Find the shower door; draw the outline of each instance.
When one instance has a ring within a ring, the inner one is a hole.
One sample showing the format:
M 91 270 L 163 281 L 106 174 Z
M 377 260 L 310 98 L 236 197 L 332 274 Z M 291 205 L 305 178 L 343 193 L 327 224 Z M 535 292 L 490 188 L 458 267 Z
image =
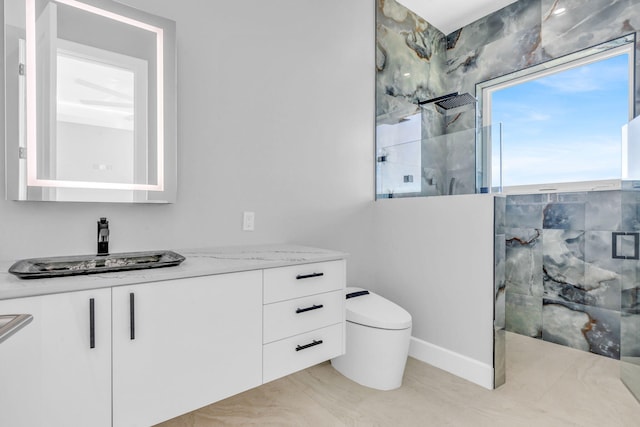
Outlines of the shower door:
M 639 233 L 640 229 L 639 225 L 640 191 L 623 181 L 622 200 L 622 223 L 634 230 L 618 234 L 612 240 L 612 252 L 620 251 L 625 252 L 621 274 L 621 292 L 620 355 L 621 356 L 620 373 L 623 382 L 640 402 L 640 263 L 638 259 Z
M 620 273 L 621 281 L 620 357 L 620 375 L 623 382 L 640 402 L 640 224 L 640 118 L 636 118 L 623 128 L 623 157 L 621 203 L 621 232 L 612 235 L 612 256 L 621 257 L 622 268 Z

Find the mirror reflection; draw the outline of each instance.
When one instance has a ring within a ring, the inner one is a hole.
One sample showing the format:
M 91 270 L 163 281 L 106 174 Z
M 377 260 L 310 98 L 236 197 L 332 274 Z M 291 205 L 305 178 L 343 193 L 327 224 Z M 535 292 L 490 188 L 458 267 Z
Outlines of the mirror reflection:
M 6 0 L 5 16 L 7 103 L 7 167 L 8 197 L 17 200 L 139 202 L 172 202 L 175 197 L 175 106 L 175 23 L 111 1 L 95 0 L 81 2 L 73 0 Z

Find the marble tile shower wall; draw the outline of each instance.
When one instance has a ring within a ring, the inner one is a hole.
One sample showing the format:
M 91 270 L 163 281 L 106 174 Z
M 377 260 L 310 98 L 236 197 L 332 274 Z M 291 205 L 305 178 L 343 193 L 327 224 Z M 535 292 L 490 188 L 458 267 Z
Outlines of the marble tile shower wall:
M 417 103 L 445 94 L 446 54 L 444 34 L 431 25 L 425 20 L 393 0 L 377 0 L 376 19 L 376 124 L 396 124 L 417 113 L 421 114 L 422 159 L 421 184 L 423 194 L 445 194 L 445 181 L 447 173 L 446 160 L 446 140 L 437 137 L 445 133 L 445 116 L 432 107 L 420 108 Z
M 377 87 L 377 118 L 396 120 L 409 111 L 417 111 L 415 102 L 455 91 L 474 93 L 476 84 L 640 30 L 640 0 L 520 0 L 447 36 L 428 24 L 428 16 L 420 17 L 392 0 L 378 0 L 376 41 Z M 434 177 L 439 184 L 438 194 L 462 194 L 475 192 L 475 139 L 459 132 L 476 127 L 476 109 L 469 107 L 446 111 L 431 106 L 422 109 L 423 132 L 422 181 L 429 184 Z M 636 111 L 640 111 L 640 79 L 636 79 Z M 445 134 L 458 135 L 432 142 L 431 137 Z M 560 7 L 567 10 L 561 14 L 554 14 Z M 640 70 L 640 54 L 635 67 Z
M 640 232 L 640 198 L 637 192 L 604 191 L 598 192 L 544 194 L 508 196 L 505 219 L 505 250 L 506 330 L 617 359 L 621 357 L 621 326 L 626 336 L 640 325 L 640 306 L 637 302 L 640 261 L 633 259 L 613 259 L 613 232 Z M 622 354 L 640 355 L 637 338 L 622 342 Z
M 640 0 L 520 0 L 447 36 L 447 81 L 450 89 L 474 94 L 476 84 L 596 45 L 640 30 Z M 452 110 L 447 116 L 446 121 L 447 133 L 475 127 L 477 118 L 475 109 Z M 475 148 L 475 140 L 458 141 L 468 148 L 458 148 L 459 153 L 469 153 Z M 636 80 L 636 105 L 640 107 L 640 80 Z M 455 162 L 461 167 L 474 167 L 462 158 Z M 636 69 L 640 70 L 640 55 L 637 55 Z M 564 13 L 553 14 L 561 8 L 565 8 Z
M 429 23 L 394 0 L 377 0 L 376 19 L 376 112 L 377 124 L 394 124 L 408 116 L 420 111 L 417 103 L 435 96 L 444 90 L 442 76 L 445 70 L 446 58 L 443 34 Z

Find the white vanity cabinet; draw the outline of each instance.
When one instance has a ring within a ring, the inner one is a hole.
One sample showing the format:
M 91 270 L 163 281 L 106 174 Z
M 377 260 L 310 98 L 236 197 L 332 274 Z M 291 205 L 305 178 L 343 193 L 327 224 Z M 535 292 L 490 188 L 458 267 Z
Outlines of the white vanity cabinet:
M 346 260 L 340 260 L 251 269 L 252 264 L 246 262 L 241 271 L 109 287 L 94 290 L 62 291 L 56 294 L 0 300 L 0 315 L 31 314 L 34 320 L 0 344 L 0 427 L 132 427 L 151 426 L 340 355 L 344 353 L 345 302 L 344 297 Z M 291 254 L 307 253 L 304 248 Z
M 216 275 L 113 288 L 113 427 L 149 426 L 204 406 L 259 385 L 262 381 L 262 270 Z
M 263 379 L 265 383 L 343 354 L 345 350 L 345 274 L 346 262 L 342 260 L 268 269 L 264 271 L 264 304 L 263 320 L 264 324 Z
M 111 289 L 93 290 L 5 300 L 0 300 L 0 314 L 30 314 L 34 317 L 32 322 L 0 344 L 0 426 L 23 427 L 63 426 L 68 427 L 111 427 Z

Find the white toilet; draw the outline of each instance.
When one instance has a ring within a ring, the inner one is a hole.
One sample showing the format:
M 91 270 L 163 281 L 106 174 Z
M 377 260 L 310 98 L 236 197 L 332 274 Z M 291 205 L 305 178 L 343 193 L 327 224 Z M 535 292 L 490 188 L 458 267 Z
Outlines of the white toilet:
M 332 365 L 335 369 L 348 378 L 362 385 L 379 390 L 391 390 L 401 386 L 403 374 L 407 360 L 412 323 L 411 315 L 401 307 L 390 301 L 374 293 L 361 288 L 349 287 L 346 291 L 346 354 L 331 360 Z

